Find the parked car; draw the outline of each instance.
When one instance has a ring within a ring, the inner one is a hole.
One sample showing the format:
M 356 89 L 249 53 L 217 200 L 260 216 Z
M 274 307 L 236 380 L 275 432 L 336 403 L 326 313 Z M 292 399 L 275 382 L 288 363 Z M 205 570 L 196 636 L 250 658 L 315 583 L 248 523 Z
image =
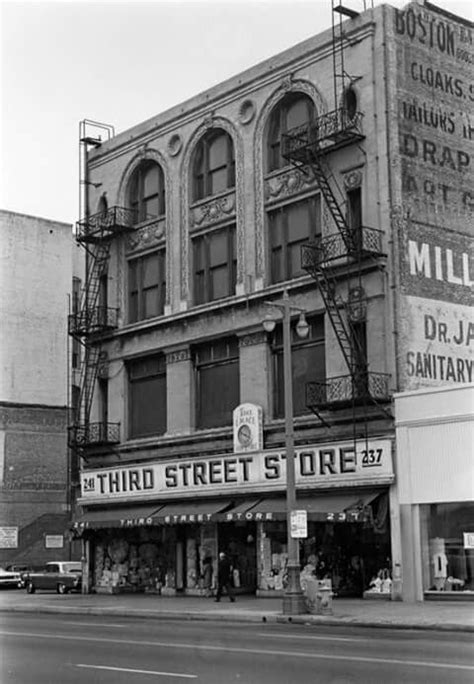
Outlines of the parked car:
M 42 570 L 28 573 L 24 578 L 27 593 L 32 594 L 37 590 L 55 590 L 61 594 L 65 594 L 71 591 L 81 591 L 82 583 L 82 562 L 68 561 L 47 562 Z
M 4 568 L 0 568 L 0 588 L 18 588 L 20 579 L 20 573 L 12 570 L 8 570 Z
M 44 564 L 40 565 L 34 565 L 22 566 L 22 569 L 18 572 L 20 572 L 20 579 L 18 584 L 19 588 L 26 588 L 26 581 L 30 573 L 44 570 Z

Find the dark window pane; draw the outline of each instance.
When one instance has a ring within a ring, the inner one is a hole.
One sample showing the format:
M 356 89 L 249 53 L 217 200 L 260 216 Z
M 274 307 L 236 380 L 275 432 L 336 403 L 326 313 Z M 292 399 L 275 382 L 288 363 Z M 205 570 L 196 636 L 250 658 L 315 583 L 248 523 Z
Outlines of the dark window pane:
M 207 367 L 199 370 L 198 427 L 202 428 L 228 426 L 232 424 L 232 412 L 239 403 L 239 365 L 236 360 L 225 364 Z
M 217 137 L 210 143 L 209 148 L 209 166 L 210 170 L 212 170 L 226 165 L 228 161 L 227 156 L 228 152 L 227 143 L 227 135 L 222 135 Z
M 314 381 L 325 381 L 325 353 L 324 330 L 324 316 L 308 319 L 310 330 L 309 337 L 304 340 L 298 337 L 295 331 L 296 319 L 291 321 L 292 345 L 291 353 L 293 401 L 294 415 L 301 415 L 309 412 L 306 406 L 306 383 Z M 275 331 L 273 341 L 274 375 L 274 411 L 275 417 L 284 417 L 284 379 L 282 339 L 282 326 L 278 325 Z
M 235 175 L 233 151 L 233 144 L 229 135 L 223 131 L 212 130 L 197 144 L 193 165 L 193 199 L 197 200 L 226 190 L 235 184 Z
M 226 264 L 228 260 L 228 236 L 227 231 L 219 231 L 209 236 L 209 247 L 210 266 L 212 267 L 221 264 Z
M 144 198 L 154 195 L 158 193 L 159 185 L 159 174 L 158 167 L 155 163 L 144 173 L 144 190 L 143 192 Z
M 153 197 L 145 200 L 144 203 L 145 219 L 156 217 L 159 215 L 159 199 L 157 195 Z
M 225 191 L 228 187 L 228 171 L 226 167 L 212 171 L 209 175 L 210 181 L 210 192 L 209 194 L 213 195 Z
M 213 231 L 193 239 L 194 273 L 194 302 L 198 304 L 228 296 L 235 292 L 236 265 L 235 244 L 235 225 L 227 228 Z
M 133 322 L 163 314 L 166 292 L 165 269 L 165 251 L 161 250 L 152 254 L 129 261 L 129 321 Z
M 305 124 L 309 122 L 309 109 L 307 99 L 300 99 L 289 106 L 287 111 L 286 120 L 286 130 L 291 130 L 291 129 Z
M 163 434 L 166 430 L 166 363 L 163 355 L 138 360 L 129 365 L 129 393 L 130 437 L 136 437 L 157 434 Z

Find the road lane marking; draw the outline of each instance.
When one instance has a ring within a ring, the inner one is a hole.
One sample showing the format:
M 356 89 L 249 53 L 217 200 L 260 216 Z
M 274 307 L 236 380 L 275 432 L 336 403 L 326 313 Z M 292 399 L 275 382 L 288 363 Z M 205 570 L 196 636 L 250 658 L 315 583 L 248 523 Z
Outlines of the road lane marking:
M 197 675 L 165 672 L 143 670 L 139 669 L 135 669 L 123 668 L 107 666 L 93 665 L 81 664 L 76 664 L 76 667 L 83 668 L 102 670 L 115 671 L 128 673 L 153 675 L 158 676 L 164 676 L 182 678 L 197 678 Z
M 276 638 L 282 638 L 286 639 L 291 638 L 296 639 L 300 639 L 328 641 L 355 642 L 363 642 L 367 643 L 367 639 L 361 638 L 341 637 L 337 637 L 314 635 L 283 634 L 270 633 L 258 633 L 257 636 Z
M 474 666 L 440 662 L 385 658 L 379 658 L 359 656 L 349 656 L 337 654 L 322 654 L 297 651 L 287 651 L 268 649 L 256 649 L 233 647 L 185 643 L 153 641 L 116 639 L 101 637 L 90 637 L 75 635 L 50 634 L 27 632 L 12 632 L 5 630 L 0 630 L 0 636 L 32 637 L 30 638 L 55 639 L 101 643 L 110 643 L 116 645 L 130 645 L 196 650 L 249 654 L 267 656 L 301 657 L 309 659 L 322 660 L 335 660 L 353 662 L 362 662 L 378 664 L 400 665 L 432 668 L 474 671 Z
M 61 624 L 66 624 L 73 625 L 79 627 L 83 626 L 104 627 L 124 628 L 126 625 L 122 624 L 106 623 L 100 623 L 96 622 L 92 623 L 86 622 L 80 622 L 72 621 L 58 620 L 54 622 Z

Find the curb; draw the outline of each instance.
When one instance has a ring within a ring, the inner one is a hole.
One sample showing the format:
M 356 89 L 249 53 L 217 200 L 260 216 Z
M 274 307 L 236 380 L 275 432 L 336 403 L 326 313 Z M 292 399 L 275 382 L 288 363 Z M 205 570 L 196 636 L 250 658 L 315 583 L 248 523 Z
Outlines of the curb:
M 168 611 L 164 610 L 160 612 L 130 609 L 125 612 L 119 608 L 89 608 L 74 606 L 74 615 L 88 615 L 118 617 L 140 617 L 144 619 L 161 619 L 183 621 L 206 621 L 277 624 L 289 624 L 321 626 L 345 626 L 399 630 L 412 630 L 474 633 L 474 625 L 467 625 L 452 623 L 412 623 L 404 621 L 393 622 L 389 620 L 362 620 L 358 618 L 317 615 L 302 615 L 288 616 L 279 614 L 249 613 L 203 613 Z M 71 615 L 71 607 L 62 606 L 12 607 L 0 608 L 0 613 L 12 612 L 16 613 L 55 614 L 64 614 Z

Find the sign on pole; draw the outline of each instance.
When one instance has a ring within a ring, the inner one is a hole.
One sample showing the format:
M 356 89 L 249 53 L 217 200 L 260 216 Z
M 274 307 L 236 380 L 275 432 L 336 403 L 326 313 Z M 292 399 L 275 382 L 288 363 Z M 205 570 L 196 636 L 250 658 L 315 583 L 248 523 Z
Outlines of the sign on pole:
M 291 510 L 291 538 L 307 538 L 307 510 Z

